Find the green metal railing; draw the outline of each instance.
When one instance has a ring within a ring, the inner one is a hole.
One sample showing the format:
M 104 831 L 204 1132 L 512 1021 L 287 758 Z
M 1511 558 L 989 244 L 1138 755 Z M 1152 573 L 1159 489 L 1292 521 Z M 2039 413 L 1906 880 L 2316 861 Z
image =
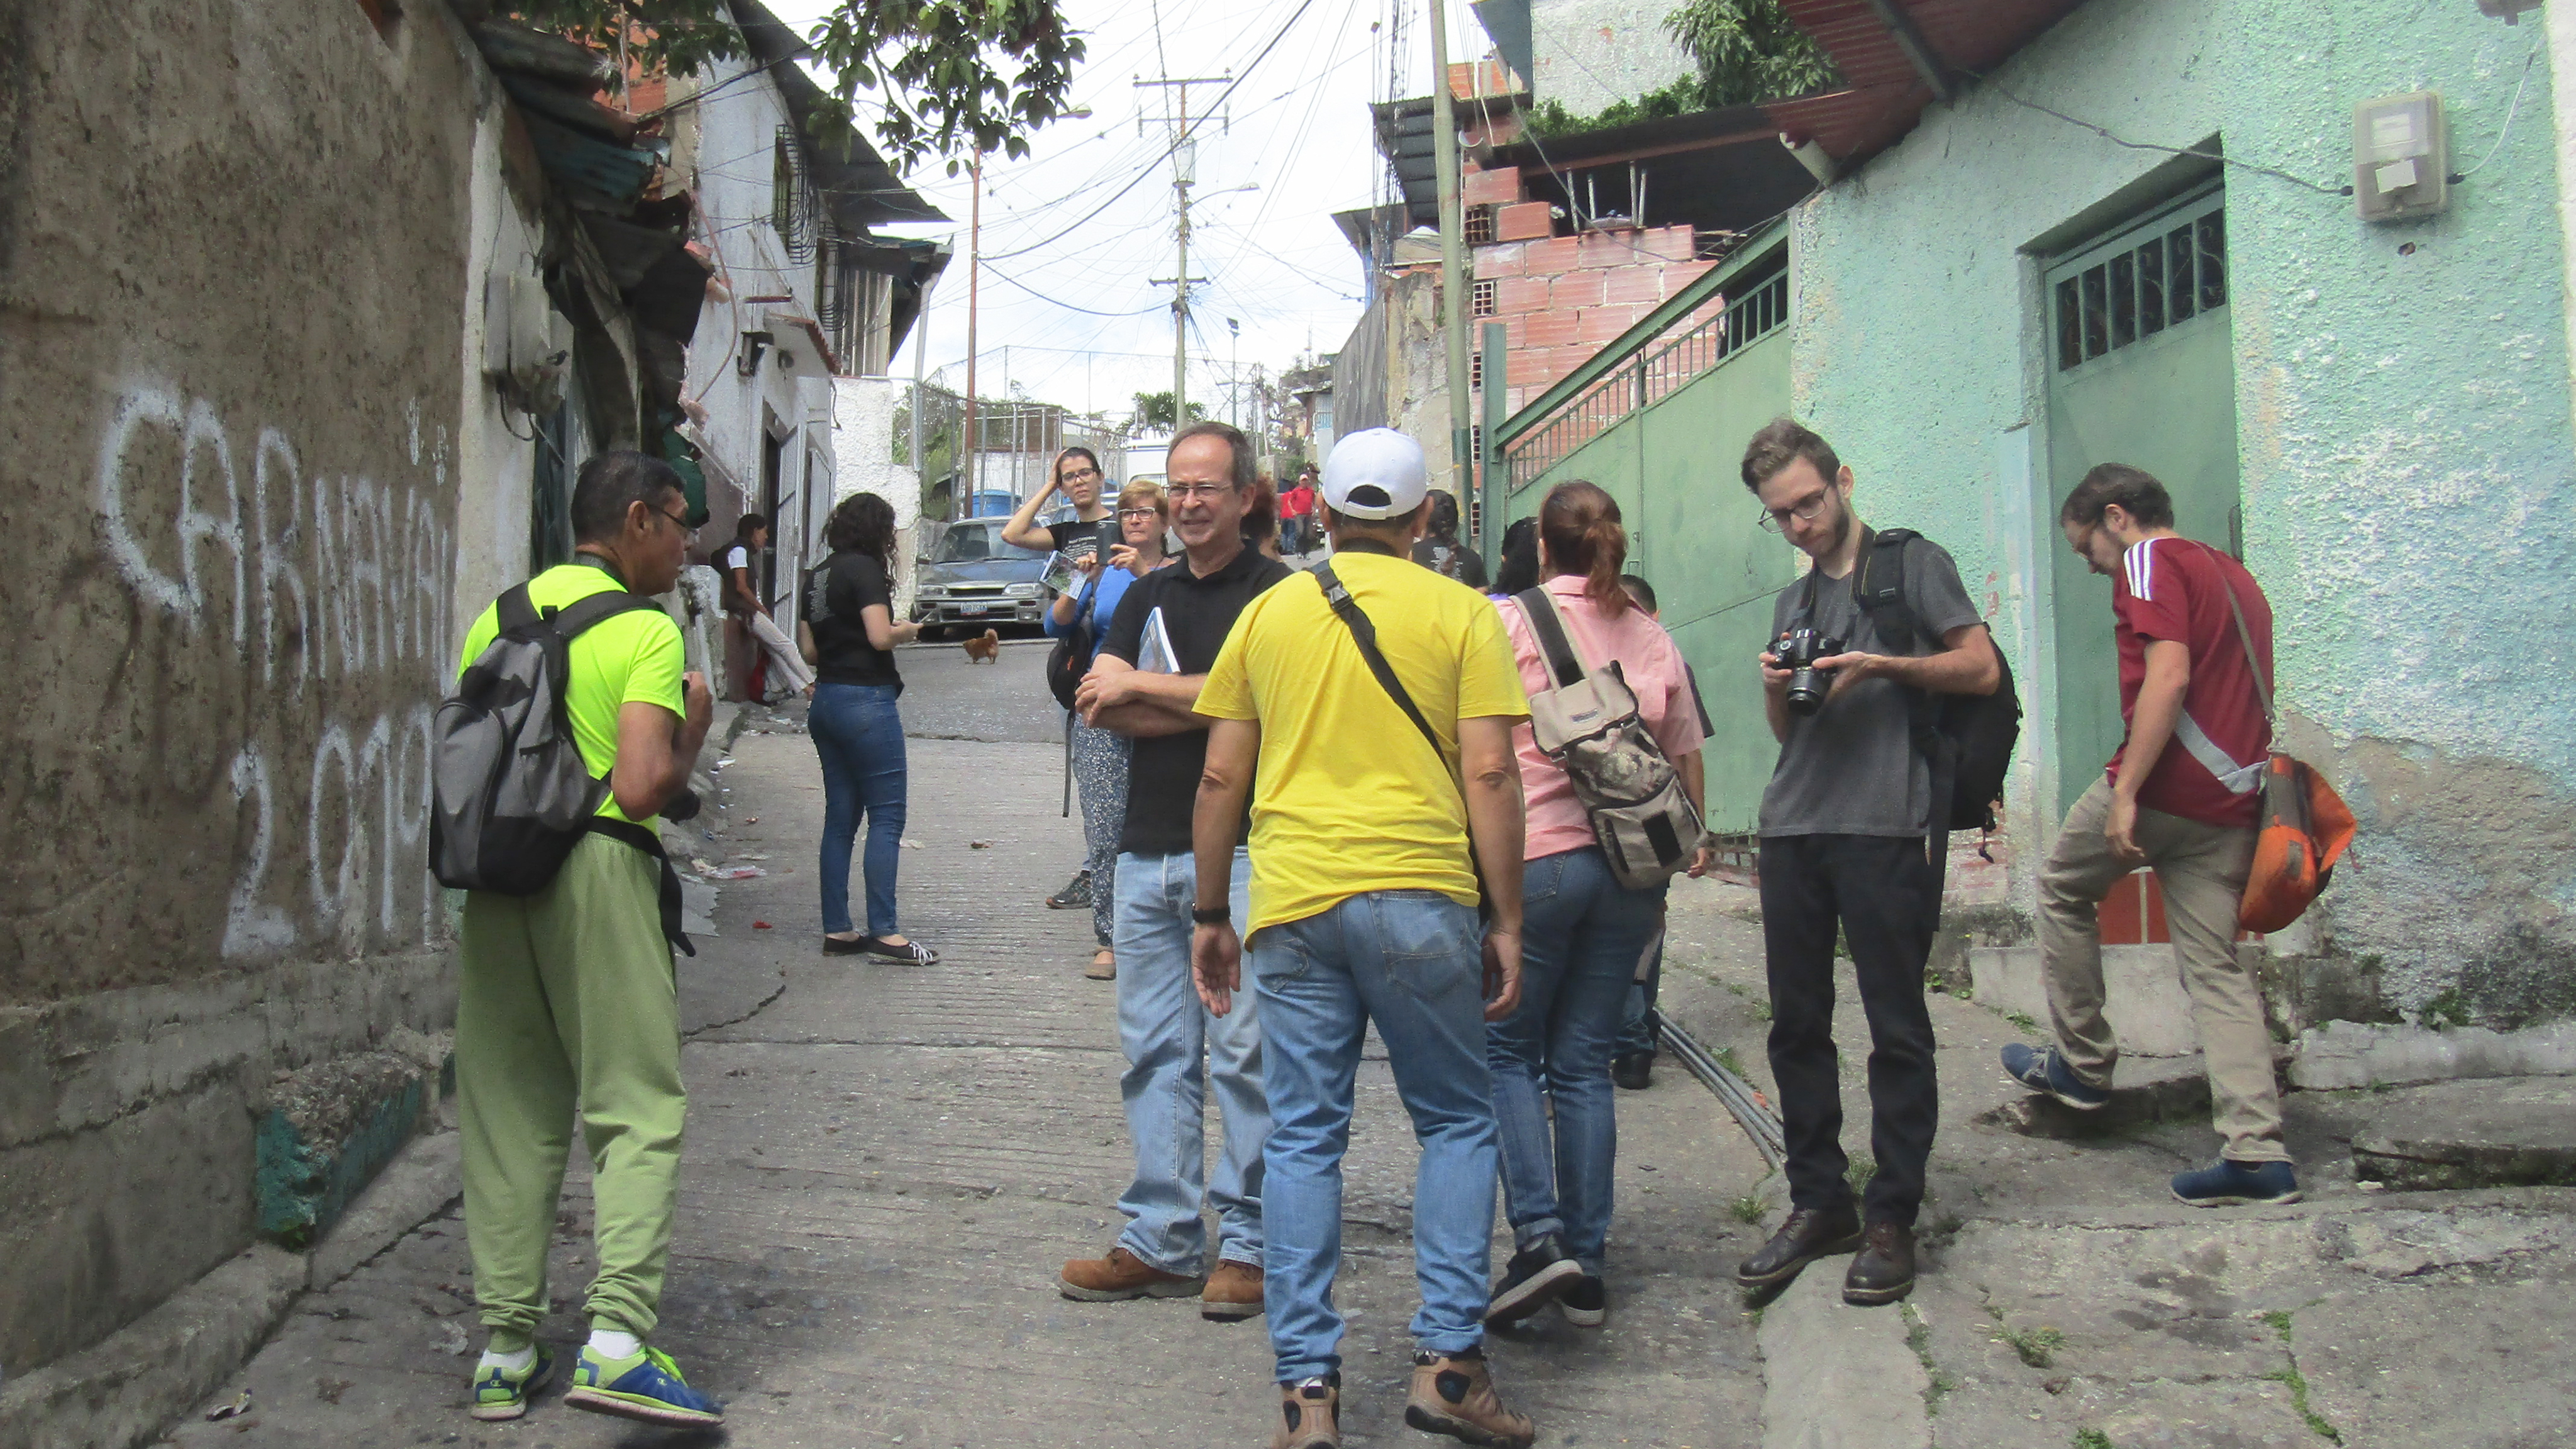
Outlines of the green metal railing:
M 1556 464 L 1627 417 L 1657 403 L 1713 369 L 1751 343 L 1787 324 L 1789 276 L 1783 258 L 1778 265 L 1761 267 L 1731 290 L 1720 312 L 1658 348 L 1639 346 L 1545 416 L 1521 427 L 1501 443 L 1509 489 L 1516 495 Z

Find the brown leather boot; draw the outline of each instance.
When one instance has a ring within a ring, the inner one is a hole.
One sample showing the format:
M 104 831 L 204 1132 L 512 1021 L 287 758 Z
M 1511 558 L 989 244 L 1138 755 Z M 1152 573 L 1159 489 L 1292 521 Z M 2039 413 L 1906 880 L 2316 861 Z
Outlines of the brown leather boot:
M 1488 1366 L 1481 1353 L 1466 1357 L 1417 1351 L 1404 1422 L 1420 1431 L 1451 1436 L 1469 1444 L 1502 1449 L 1528 1449 L 1536 1436 L 1532 1421 L 1503 1407 L 1493 1388 Z
M 1282 1424 L 1270 1441 L 1270 1449 L 1339 1449 L 1338 1414 L 1339 1374 L 1280 1384 Z
M 1848 1269 L 1843 1295 L 1845 1303 L 1860 1306 L 1875 1306 L 1897 1301 L 1910 1293 L 1916 1277 L 1915 1237 L 1912 1228 L 1889 1221 L 1874 1221 L 1865 1226 L 1865 1244 Z
M 1123 1247 L 1113 1247 L 1104 1258 L 1067 1261 L 1060 1274 L 1060 1291 L 1064 1297 L 1082 1301 L 1120 1301 L 1145 1297 L 1161 1298 L 1191 1296 L 1201 1291 L 1204 1280 L 1199 1277 L 1169 1273 L 1147 1265 Z
M 1807 1264 L 1820 1257 L 1854 1252 L 1862 1246 L 1861 1226 L 1851 1205 L 1847 1204 L 1831 1210 L 1799 1208 L 1790 1213 L 1780 1229 L 1758 1251 L 1738 1267 L 1738 1283 L 1747 1289 L 1768 1287 L 1794 1279 Z
M 1216 1270 L 1207 1280 L 1202 1294 L 1201 1317 L 1215 1321 L 1235 1321 L 1261 1314 L 1264 1310 L 1264 1276 L 1261 1267 L 1232 1260 L 1220 1260 Z

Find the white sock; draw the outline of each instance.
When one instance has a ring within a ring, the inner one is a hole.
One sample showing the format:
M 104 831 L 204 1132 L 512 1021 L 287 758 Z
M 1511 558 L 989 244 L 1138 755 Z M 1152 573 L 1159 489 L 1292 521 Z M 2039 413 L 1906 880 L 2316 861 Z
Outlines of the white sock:
M 587 1345 L 598 1358 L 621 1360 L 635 1356 L 642 1351 L 640 1339 L 635 1335 L 624 1331 L 601 1327 L 593 1327 Z
M 535 1357 L 535 1346 L 531 1345 L 512 1352 L 504 1353 L 488 1348 L 482 1353 L 477 1370 L 478 1374 L 497 1368 L 514 1373 L 525 1371 L 533 1362 Z

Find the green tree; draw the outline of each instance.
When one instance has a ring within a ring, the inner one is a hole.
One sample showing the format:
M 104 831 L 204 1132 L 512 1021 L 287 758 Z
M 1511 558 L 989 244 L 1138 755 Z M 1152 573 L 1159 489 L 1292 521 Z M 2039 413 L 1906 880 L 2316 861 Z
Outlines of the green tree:
M 1174 392 L 1168 390 L 1159 392 L 1142 392 L 1134 394 L 1133 425 L 1140 431 L 1176 429 L 1174 399 Z M 1191 403 L 1188 408 L 1189 422 L 1204 421 L 1207 415 L 1203 404 Z
M 1069 30 L 1055 0 L 839 0 L 807 36 L 834 78 L 831 120 L 848 121 L 860 91 L 876 92 L 882 109 L 874 129 L 890 162 L 907 172 L 929 158 L 942 158 L 953 175 L 972 153 L 997 151 L 1016 158 L 1028 154 L 1028 134 L 1061 114 L 1074 67 L 1084 56 L 1084 42 Z M 518 0 L 505 8 L 524 22 L 615 53 L 623 35 L 630 56 L 648 68 L 684 74 L 745 51 L 725 0 Z
M 1702 106 L 1714 108 L 1783 99 L 1814 93 L 1838 83 L 1838 73 L 1821 48 L 1789 20 L 1779 0 L 1687 0 L 1664 21 L 1667 31 L 1700 68 Z

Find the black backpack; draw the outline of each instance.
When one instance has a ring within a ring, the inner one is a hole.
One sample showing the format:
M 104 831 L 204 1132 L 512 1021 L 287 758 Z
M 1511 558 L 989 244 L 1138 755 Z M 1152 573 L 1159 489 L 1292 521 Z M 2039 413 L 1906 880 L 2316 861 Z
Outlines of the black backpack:
M 651 599 L 618 588 L 593 594 L 565 607 L 538 612 L 523 582 L 497 600 L 499 634 L 464 673 L 433 719 L 431 864 L 442 886 L 518 896 L 534 895 L 550 884 L 581 837 L 589 829 L 610 787 L 605 779 L 590 776 L 571 728 L 566 698 L 570 640 L 607 618 L 633 610 L 659 608 Z
M 1067 633 L 1058 638 L 1046 661 L 1044 673 L 1050 691 L 1063 709 L 1073 711 L 1080 683 L 1088 668 L 1094 649 L 1095 631 L 1093 627 L 1097 594 L 1097 578 L 1085 584 L 1078 599 L 1075 618 Z
M 1995 646 L 2002 677 L 1990 695 L 1933 695 L 1913 690 L 1913 739 L 1932 769 L 1936 831 L 1993 830 L 1998 824 L 1994 806 L 2002 793 L 2022 714 L 2010 665 L 1999 645 Z M 1865 545 L 1852 592 L 1857 606 L 1868 614 L 1889 653 L 1910 653 L 1920 628 L 1904 597 L 1906 545 L 1922 536 L 1911 529 L 1874 530 Z

